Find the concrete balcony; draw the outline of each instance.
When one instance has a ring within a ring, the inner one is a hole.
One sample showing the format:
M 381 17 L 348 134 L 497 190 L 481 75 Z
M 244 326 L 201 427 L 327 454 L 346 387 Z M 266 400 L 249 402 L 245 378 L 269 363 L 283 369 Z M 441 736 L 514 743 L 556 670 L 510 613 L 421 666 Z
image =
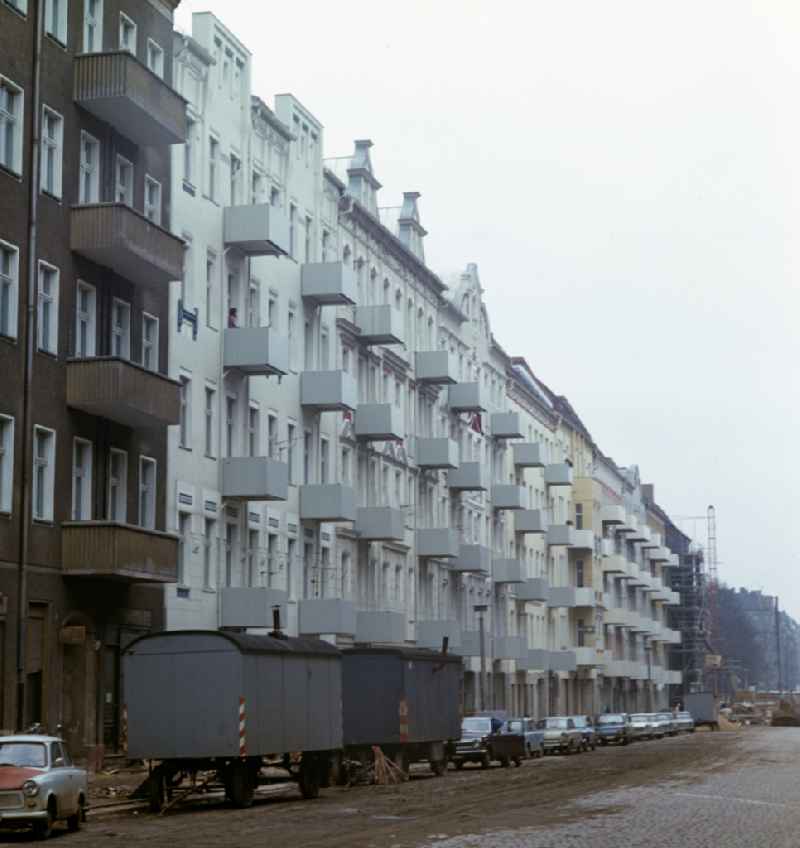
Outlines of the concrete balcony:
M 506 412 L 504 413 L 492 413 L 490 420 L 491 435 L 495 438 L 523 438 L 520 416 L 519 412 Z
M 576 664 L 579 667 L 597 667 L 603 665 L 603 652 L 593 647 L 579 646 L 574 649 Z
M 628 673 L 627 676 L 635 680 L 648 680 L 650 677 L 648 666 L 647 664 L 636 660 L 626 661 Z
M 456 491 L 486 491 L 488 488 L 488 475 L 486 467 L 481 462 L 464 462 L 456 469 L 449 471 L 447 475 L 447 484 L 450 489 Z
M 669 561 L 670 553 L 668 549 L 662 546 L 660 547 L 648 550 L 646 553 L 650 560 L 654 562 L 660 562 L 665 563 Z
M 418 383 L 437 385 L 448 385 L 457 383 L 457 364 L 452 354 L 445 350 L 419 352 L 415 353 L 415 375 Z
M 628 534 L 628 540 L 635 543 L 643 543 L 648 542 L 650 538 L 649 529 L 645 527 L 637 522 L 636 527 Z
M 229 457 L 222 460 L 222 498 L 227 499 L 236 499 L 252 501 L 285 501 L 288 497 L 288 464 L 265 457 Z
M 680 605 L 681 601 L 679 593 L 675 592 L 671 590 L 665 590 L 664 594 L 665 598 L 663 602 L 666 605 Z
M 403 510 L 384 506 L 358 508 L 355 525 L 355 531 L 362 541 L 403 541 L 405 537 L 405 516 Z
M 572 467 L 568 462 L 546 465 L 544 469 L 544 480 L 546 485 L 553 487 L 568 486 L 573 484 L 573 471 Z
M 279 607 L 280 619 L 283 627 L 287 620 L 288 593 L 281 590 L 262 587 L 220 587 L 220 627 L 253 628 L 273 628 L 273 607 Z
M 648 575 L 641 571 L 635 563 L 629 565 L 629 569 L 628 573 L 629 579 L 629 585 L 635 587 L 640 587 L 644 588 L 649 586 L 649 582 Z
M 66 373 L 66 401 L 68 406 L 94 416 L 105 418 L 131 428 L 140 429 L 173 425 L 179 423 L 180 411 L 180 387 L 177 382 L 126 360 L 110 357 L 67 360 Z
M 601 509 L 601 520 L 604 524 L 617 525 L 621 525 L 625 523 L 626 515 L 624 507 L 617 505 L 604 505 Z
M 65 577 L 81 577 L 104 578 L 133 583 L 173 583 L 177 582 L 178 536 L 131 525 L 105 521 L 87 521 L 83 522 L 70 522 L 62 524 L 62 568 Z
M 443 558 L 454 559 L 460 555 L 460 540 L 458 530 L 447 528 L 416 529 L 416 552 L 418 557 L 427 558 Z
M 546 578 L 527 578 L 524 582 L 515 586 L 514 592 L 518 601 L 544 602 L 545 603 L 549 601 L 550 589 Z
M 528 649 L 526 657 L 523 658 L 526 670 L 535 671 L 546 671 L 550 670 L 551 658 L 551 652 L 545 649 Z
M 521 584 L 525 582 L 525 566 L 523 561 L 516 559 L 505 558 L 503 559 L 494 559 L 492 563 L 492 577 L 495 584 Z
M 514 529 L 516 534 L 543 534 L 547 532 L 547 522 L 544 510 L 537 509 L 535 510 L 520 510 L 515 513 L 514 518 Z
M 671 553 L 668 560 L 664 563 L 664 567 L 680 567 L 680 558 L 678 554 Z
M 460 645 L 455 652 L 464 657 L 472 657 L 479 658 L 481 654 L 480 645 L 480 630 L 461 631 Z M 493 638 L 491 633 L 488 629 L 484 629 L 484 655 L 490 663 L 493 653 Z
M 553 608 L 574 608 L 576 604 L 576 588 L 567 586 L 551 586 L 549 590 L 548 607 Z
M 550 651 L 550 670 L 554 671 L 571 672 L 577 670 L 576 656 L 574 650 L 558 650 L 554 651 Z
M 545 465 L 542 446 L 537 443 L 532 443 L 517 443 L 512 445 L 513 464 L 517 467 L 526 468 L 543 468 Z
M 355 314 L 355 323 L 360 328 L 359 339 L 361 343 L 368 346 L 402 344 L 403 338 L 401 315 L 393 306 L 386 304 L 385 305 L 363 306 L 356 307 Z
M 623 678 L 628 676 L 628 665 L 625 660 L 611 659 L 605 658 L 603 662 L 603 673 L 605 677 Z
M 601 557 L 601 566 L 604 573 L 620 575 L 627 575 L 628 570 L 627 565 L 627 561 L 625 557 L 619 554 L 611 554 L 613 555 Z
M 450 570 L 461 573 L 475 573 L 490 574 L 492 566 L 492 553 L 489 548 L 478 544 L 461 544 L 458 558 L 454 559 L 450 564 Z
M 338 306 L 355 304 L 357 299 L 357 284 L 355 272 L 352 268 L 340 261 L 332 262 L 304 263 L 301 267 L 301 295 L 304 301 L 310 302 L 322 306 L 334 305 Z
M 457 621 L 447 620 L 421 620 L 416 623 L 416 646 L 441 651 L 444 637 L 448 637 L 448 653 L 452 650 L 457 652 L 461 644 L 461 629 Z
M 223 214 L 223 240 L 226 247 L 234 249 L 247 256 L 280 256 L 289 254 L 290 246 L 290 225 L 285 210 L 266 203 L 225 207 Z
M 186 101 L 163 80 L 127 51 L 75 55 L 73 59 L 73 98 L 79 106 L 141 147 L 156 147 L 185 143 L 187 134 L 186 113 Z
M 575 539 L 574 535 L 576 530 L 570 525 L 552 524 L 547 528 L 546 537 L 546 544 L 549 546 L 560 546 L 573 547 Z
M 624 627 L 628 627 L 630 622 L 630 618 L 626 609 L 618 605 L 618 602 L 612 599 L 606 601 L 607 607 L 604 616 L 604 624 L 612 626 Z
M 358 404 L 358 393 L 356 380 L 349 374 L 341 369 L 331 371 L 303 371 L 300 375 L 300 402 L 303 407 L 317 412 L 340 411 L 351 411 L 356 409 Z
M 438 469 L 457 469 L 460 465 L 458 443 L 449 438 L 416 438 L 416 463 L 419 468 Z
M 527 504 L 527 493 L 525 487 L 511 484 L 497 484 L 492 486 L 491 494 L 492 506 L 495 510 L 522 510 L 526 508 Z
M 593 588 L 589 587 L 575 587 L 574 591 L 575 595 L 575 601 L 574 606 L 584 608 L 594 608 L 597 604 L 597 597 Z
M 494 640 L 494 659 L 519 660 L 527 653 L 527 639 L 523 636 L 496 636 Z
M 356 611 L 354 605 L 346 600 L 334 598 L 325 599 L 307 599 L 298 601 L 299 635 L 304 636 L 334 635 L 353 636 L 356 632 Z
M 362 403 L 357 406 L 355 417 L 355 432 L 356 438 L 362 441 L 401 441 L 404 436 L 404 426 L 402 412 L 399 408 L 390 403 Z
M 590 529 L 576 529 L 573 533 L 573 549 L 583 551 L 588 551 L 593 552 L 595 549 L 595 540 L 594 531 Z
M 466 412 L 476 413 L 485 412 L 487 408 L 482 387 L 479 382 L 471 382 L 469 383 L 458 383 L 449 387 L 448 392 L 448 405 L 451 412 L 458 413 Z
M 183 272 L 184 242 L 165 229 L 155 224 L 140 213 L 123 203 L 97 203 L 73 206 L 70 211 L 70 250 L 96 264 L 108 268 L 127 280 L 143 287 L 165 289 L 170 282 L 181 279 Z
M 236 369 L 249 376 L 259 376 L 286 375 L 289 370 L 289 362 L 288 339 L 268 327 L 240 327 L 224 329 L 224 360 L 223 364 L 225 369 Z
M 355 492 L 352 486 L 341 484 L 314 484 L 300 486 L 300 519 L 327 522 L 334 522 L 355 521 L 357 513 L 356 506 Z
M 670 644 L 674 644 L 676 645 L 681 644 L 682 640 L 681 632 L 680 631 L 664 627 L 662 631 L 663 632 L 664 640 Z
M 355 641 L 369 643 L 384 643 L 401 644 L 406 641 L 406 617 L 404 613 L 389 611 L 357 611 Z
M 647 632 L 647 620 L 637 611 L 629 610 L 628 613 L 629 621 L 628 626 L 633 632 L 643 633 Z

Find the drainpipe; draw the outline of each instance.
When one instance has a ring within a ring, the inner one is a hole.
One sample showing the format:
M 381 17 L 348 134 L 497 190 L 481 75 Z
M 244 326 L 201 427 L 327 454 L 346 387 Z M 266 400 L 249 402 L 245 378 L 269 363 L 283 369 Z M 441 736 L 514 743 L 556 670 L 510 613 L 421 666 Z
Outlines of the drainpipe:
M 44 0 L 38 0 L 35 11 L 33 57 L 33 90 L 31 114 L 31 174 L 29 200 L 28 240 L 28 285 L 25 324 L 26 353 L 23 373 L 22 462 L 22 492 L 23 514 L 20 530 L 17 576 L 16 658 L 17 672 L 16 699 L 16 727 L 24 730 L 26 690 L 25 672 L 26 650 L 27 565 L 32 511 L 32 466 L 32 396 L 34 342 L 36 327 L 38 199 L 39 191 L 40 102 L 42 35 L 44 15 Z

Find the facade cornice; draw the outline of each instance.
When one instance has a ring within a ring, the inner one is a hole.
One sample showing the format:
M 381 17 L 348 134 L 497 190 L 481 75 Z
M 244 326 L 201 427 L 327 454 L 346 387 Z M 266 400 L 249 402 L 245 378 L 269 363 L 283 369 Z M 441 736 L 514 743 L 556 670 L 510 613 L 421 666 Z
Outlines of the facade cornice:
M 287 141 L 291 141 L 295 140 L 295 136 L 287 126 L 277 117 L 272 109 L 259 97 L 253 95 L 251 98 L 251 112 L 254 118 L 259 118 L 284 137 Z

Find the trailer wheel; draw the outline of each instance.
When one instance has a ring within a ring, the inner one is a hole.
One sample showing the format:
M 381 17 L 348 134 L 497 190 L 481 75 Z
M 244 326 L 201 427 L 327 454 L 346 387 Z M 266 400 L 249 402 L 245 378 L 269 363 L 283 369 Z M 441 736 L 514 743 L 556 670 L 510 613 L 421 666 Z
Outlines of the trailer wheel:
M 464 761 L 459 759 L 453 761 L 455 766 L 456 770 L 462 770 L 464 766 Z
M 304 799 L 313 799 L 319 797 L 320 785 L 319 765 L 313 756 L 304 755 L 300 765 L 298 785 Z
M 166 777 L 162 766 L 157 766 L 150 775 L 148 782 L 148 802 L 149 810 L 154 813 L 160 812 L 166 802 Z
M 480 765 L 482 769 L 488 769 L 491 764 L 491 756 L 489 752 L 485 752 L 482 756 L 480 761 Z
M 433 760 L 429 763 L 432 771 L 435 776 L 444 776 L 447 772 L 447 759 L 442 759 L 438 760 Z
M 511 762 L 508 756 L 503 755 L 499 759 L 501 767 L 506 768 L 510 767 Z
M 246 808 L 252 805 L 254 795 L 255 783 L 251 769 L 246 761 L 236 761 L 231 763 L 226 772 L 224 782 L 227 797 L 236 808 Z

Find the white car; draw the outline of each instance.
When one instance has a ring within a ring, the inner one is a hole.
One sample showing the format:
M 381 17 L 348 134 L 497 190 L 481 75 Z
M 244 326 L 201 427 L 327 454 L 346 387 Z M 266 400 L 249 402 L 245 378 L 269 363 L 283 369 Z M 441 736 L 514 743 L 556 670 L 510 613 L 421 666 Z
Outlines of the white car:
M 55 822 L 63 820 L 71 831 L 77 830 L 85 819 L 88 794 L 88 780 L 86 770 L 73 765 L 65 746 L 61 738 L 45 735 L 0 736 L 0 826 L 17 828 L 32 826 L 35 835 L 42 839 L 49 836 Z

